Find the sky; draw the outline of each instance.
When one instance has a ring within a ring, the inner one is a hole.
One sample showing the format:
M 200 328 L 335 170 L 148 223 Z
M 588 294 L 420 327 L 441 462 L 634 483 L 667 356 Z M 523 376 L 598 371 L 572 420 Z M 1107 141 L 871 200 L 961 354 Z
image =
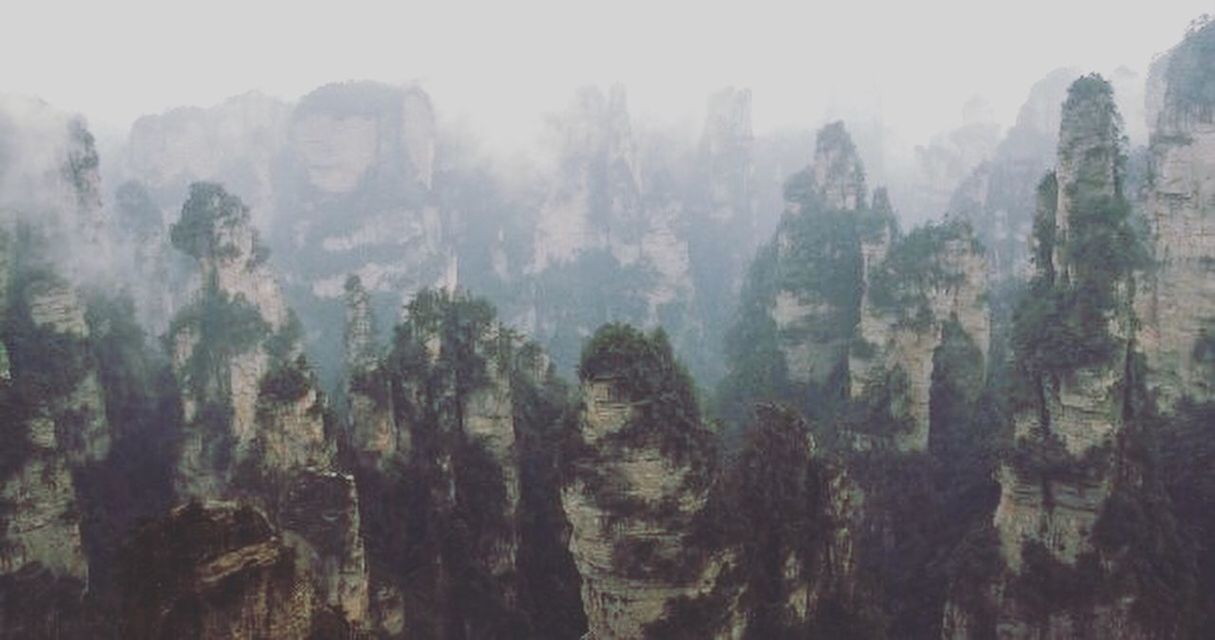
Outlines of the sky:
M 599 2 L 524 0 L 415 2 L 210 0 L 189 2 L 170 0 L 3 0 L 0 4 L 0 93 L 35 95 L 62 109 L 85 114 L 94 129 L 124 131 L 136 117 L 184 105 L 207 106 L 252 89 L 291 100 L 326 82 L 356 79 L 420 83 L 432 96 L 441 115 L 459 121 L 498 145 L 522 144 L 537 131 L 544 114 L 561 111 L 579 85 L 625 83 L 633 112 L 661 122 L 700 117 L 707 94 L 726 85 L 752 88 L 754 125 L 758 133 L 788 125 L 813 126 L 829 116 L 855 111 L 875 114 L 906 138 L 920 139 L 962 123 L 962 104 L 977 95 L 990 102 L 996 121 L 1009 126 L 1033 82 L 1057 66 L 1109 72 L 1122 65 L 1144 73 L 1153 56 L 1178 42 L 1190 21 L 1212 7 L 1200 0 L 1123 3 L 1083 0 L 873 2 L 862 0 L 782 2 L 763 0 L 730 3 L 617 0 Z

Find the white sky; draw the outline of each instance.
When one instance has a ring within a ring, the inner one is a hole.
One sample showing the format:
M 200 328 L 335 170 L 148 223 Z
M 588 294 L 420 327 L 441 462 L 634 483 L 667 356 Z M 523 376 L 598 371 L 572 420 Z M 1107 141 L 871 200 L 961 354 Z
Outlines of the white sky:
M 976 93 L 990 100 L 998 121 L 1009 125 L 1031 84 L 1054 67 L 1069 66 L 1108 72 L 1123 64 L 1144 73 L 1152 56 L 1178 42 L 1190 20 L 1214 8 L 1200 0 L 1113 2 L 1106 0 L 965 0 L 790 2 L 759 0 L 732 3 L 607 0 L 599 2 L 524 0 L 418 2 L 205 0 L 182 2 L 170 0 L 0 0 L 0 92 L 37 95 L 61 109 L 83 112 L 96 128 L 125 128 L 136 116 L 186 104 L 209 105 L 253 88 L 291 100 L 326 82 L 349 79 L 418 80 L 432 94 L 441 115 L 461 118 L 495 142 L 512 144 L 528 140 L 543 114 L 561 110 L 577 85 L 624 82 L 635 113 L 664 120 L 698 116 L 708 92 L 725 85 L 752 87 L 754 123 L 758 132 L 787 124 L 815 125 L 827 114 L 859 108 L 880 112 L 888 124 L 914 140 L 960 123 L 962 104 Z

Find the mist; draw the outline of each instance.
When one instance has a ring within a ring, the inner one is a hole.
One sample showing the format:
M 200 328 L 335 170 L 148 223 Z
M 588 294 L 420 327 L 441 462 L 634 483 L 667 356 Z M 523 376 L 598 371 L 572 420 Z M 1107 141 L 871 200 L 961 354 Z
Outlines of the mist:
M 1106 2 L 745 3 L 647 2 L 349 2 L 322 8 L 291 2 L 19 2 L 0 11 L 0 637 L 398 640 L 949 639 L 1200 640 L 1215 613 L 1215 199 L 1215 22 L 1199 1 L 1115 8 Z
M 1054 68 L 1064 66 L 1107 72 L 1124 65 L 1142 72 L 1153 57 L 1173 44 L 1191 19 L 1208 7 L 1198 0 L 1110 9 L 1098 2 L 989 4 L 958 2 L 896 3 L 860 2 L 822 12 L 781 2 L 758 2 L 742 7 L 684 2 L 565 3 L 528 1 L 499 7 L 491 3 L 383 3 L 356 1 L 340 13 L 283 2 L 249 4 L 224 0 L 196 8 L 174 2 L 19 2 L 9 4 L 0 31 L 0 74 L 7 92 L 37 95 L 62 109 L 86 115 L 95 128 L 122 130 L 140 115 L 185 105 L 207 106 L 252 89 L 291 100 L 327 82 L 355 79 L 422 83 L 450 118 L 463 114 L 483 133 L 507 147 L 529 143 L 543 113 L 559 107 L 581 85 L 623 82 L 639 115 L 669 120 L 693 118 L 703 110 L 703 97 L 720 86 L 748 86 L 755 92 L 755 126 L 758 133 L 785 125 L 810 126 L 855 110 L 877 115 L 908 140 L 918 142 L 961 123 L 963 105 L 976 94 L 990 102 L 996 122 L 1009 126 L 1028 86 Z

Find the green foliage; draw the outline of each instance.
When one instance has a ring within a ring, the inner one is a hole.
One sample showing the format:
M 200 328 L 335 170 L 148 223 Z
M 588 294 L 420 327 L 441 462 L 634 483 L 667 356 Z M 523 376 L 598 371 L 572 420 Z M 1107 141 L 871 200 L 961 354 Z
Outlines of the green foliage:
M 905 400 L 909 395 L 909 382 L 906 372 L 897 366 L 892 369 L 876 371 L 874 376 L 865 381 L 864 389 L 856 400 L 845 404 L 836 419 L 838 428 L 851 433 L 863 433 L 878 436 L 889 436 L 910 431 L 916 426 L 907 409 Z
M 234 299 L 212 282 L 201 291 L 197 299 L 179 312 L 172 322 L 167 334 L 168 348 L 172 351 L 172 340 L 186 332 L 195 339 L 195 344 L 185 365 L 183 385 L 198 399 L 206 397 L 209 389 L 215 389 L 225 397 L 230 393 L 227 366 L 230 359 L 260 345 L 270 335 L 270 327 L 262 317 L 258 309 L 239 295 Z
M 1033 621 L 1045 624 L 1051 615 L 1062 612 L 1078 611 L 1090 608 L 1095 601 L 1103 595 L 1105 579 L 1098 558 L 1094 553 L 1081 554 L 1074 565 L 1068 565 L 1057 559 L 1052 552 L 1038 541 L 1026 541 L 1022 547 L 1023 568 L 1013 582 L 1011 588 L 1016 599 Z
M 965 331 L 954 317 L 942 324 L 940 345 L 934 352 L 929 404 L 930 424 L 930 446 L 946 455 L 950 455 L 957 440 L 952 431 L 964 429 L 977 410 L 982 392 L 985 374 L 983 353 L 975 342 Z
M 773 243 L 762 248 L 750 266 L 748 277 L 740 296 L 736 320 L 726 335 L 724 349 L 730 365 L 729 373 L 719 384 L 716 394 L 717 414 L 733 425 L 740 425 L 749 419 L 751 401 L 795 401 L 780 345 L 777 325 L 770 315 L 768 306 L 776 294 L 776 270 L 777 246 Z
M 897 315 L 901 323 L 916 329 L 925 330 L 934 320 L 929 304 L 929 292 L 956 286 L 965 279 L 966 274 L 957 272 L 956 266 L 943 263 L 947 245 L 952 242 L 967 242 L 971 251 L 982 252 L 967 222 L 951 221 L 940 224 L 929 223 L 912 231 L 893 242 L 884 260 L 871 271 L 868 291 L 869 299 L 877 308 Z
M 198 182 L 191 184 L 189 195 L 183 206 L 180 220 L 170 227 L 170 239 L 174 247 L 199 260 L 215 257 L 222 258 L 235 258 L 239 248 L 230 244 L 219 245 L 225 231 L 250 224 L 249 211 L 237 196 L 229 194 L 221 185 L 214 183 Z M 255 263 L 263 261 L 269 255 L 265 249 L 257 249 L 260 243 L 254 238 L 255 254 L 253 258 Z
M 544 360 L 538 345 L 528 342 L 516 352 L 511 376 L 511 390 L 516 439 L 519 456 L 520 501 L 518 510 L 520 539 L 518 563 L 523 584 L 528 587 L 521 595 L 520 608 L 529 612 L 534 625 L 534 637 L 556 640 L 581 636 L 586 630 L 586 620 L 580 596 L 580 577 L 565 540 L 568 524 L 561 503 L 560 455 L 562 446 L 575 432 L 576 406 L 568 385 L 554 375 L 552 366 L 540 367 Z
M 1047 175 L 1039 187 L 1039 210 L 1034 227 L 1035 262 L 1038 270 L 1026 295 L 1014 315 L 1013 342 L 1021 384 L 1018 395 L 1022 404 L 1034 402 L 1035 387 L 1044 376 L 1062 376 L 1081 368 L 1107 363 L 1118 351 L 1118 342 L 1109 331 L 1116 312 L 1126 311 L 1133 272 L 1148 265 L 1147 252 L 1130 219 L 1130 206 L 1121 190 L 1123 161 L 1119 148 L 1119 120 L 1108 83 L 1097 76 L 1087 76 L 1073 83 L 1065 106 L 1066 130 L 1087 131 L 1109 138 L 1104 146 L 1097 145 L 1082 159 L 1077 159 L 1076 181 L 1058 186 L 1053 175 Z M 1070 203 L 1067 235 L 1060 235 L 1056 218 L 1056 199 L 1061 190 Z M 1112 166 L 1114 184 L 1106 184 L 1107 174 Z
M 1046 282 L 1055 282 L 1054 252 L 1056 241 L 1056 220 L 1059 190 L 1057 177 L 1054 171 L 1050 171 L 1041 179 L 1036 190 L 1037 206 L 1033 224 L 1031 243 L 1034 247 L 1033 262 L 1042 280 Z
M 736 600 L 747 614 L 746 638 L 798 637 L 803 625 L 784 604 L 801 581 L 818 580 L 830 531 L 840 523 L 832 523 L 828 515 L 826 469 L 812 455 L 812 438 L 806 422 L 796 411 L 774 404 L 757 404 L 754 418 L 744 432 L 742 448 L 715 486 L 685 545 L 703 560 L 717 549 L 736 549 L 735 563 L 724 570 L 711 590 L 699 597 L 678 600 L 669 607 L 664 617 L 649 629 L 647 637 L 662 638 L 711 637 L 726 623 L 724 604 Z M 796 577 L 788 575 L 790 557 L 796 565 Z
M 134 305 L 130 297 L 93 292 L 87 297 L 86 318 L 89 330 L 89 345 L 96 363 L 96 372 L 103 394 L 106 420 L 112 440 L 109 455 L 105 460 L 73 468 L 73 481 L 81 511 L 80 527 L 84 546 L 89 560 L 89 591 L 94 610 L 112 612 L 117 605 L 115 583 L 119 551 L 141 520 L 161 515 L 174 501 L 172 475 L 181 423 L 180 391 L 164 356 L 150 345 L 136 322 Z M 102 616 L 107 624 L 117 623 L 111 617 Z
M 587 335 L 600 325 L 626 318 L 644 318 L 648 312 L 647 294 L 654 287 L 656 274 L 644 265 L 623 265 L 608 250 L 584 252 L 570 263 L 545 270 L 527 290 L 518 293 L 533 302 L 538 316 L 549 319 L 552 328 L 540 327 L 540 335 L 534 336 L 545 344 L 547 350 L 557 363 L 576 363 Z
M 859 317 L 861 270 L 862 266 L 856 213 L 852 211 L 805 211 L 800 215 L 786 217 L 779 232 L 785 234 L 788 250 L 782 254 L 778 266 L 779 289 L 794 293 L 804 300 L 821 300 L 830 305 L 832 316 L 823 320 L 822 325 L 829 328 L 830 336 L 823 336 L 824 340 L 850 333 Z
M 1187 399 L 1179 403 L 1173 415 L 1167 416 L 1158 427 L 1161 431 L 1158 439 L 1160 455 L 1156 465 L 1166 493 L 1172 517 L 1176 520 L 1176 531 L 1182 535 L 1192 559 L 1189 572 L 1192 577 L 1194 598 L 1191 609 L 1183 609 L 1174 604 L 1174 609 L 1190 621 L 1187 637 L 1200 638 L 1215 620 L 1215 548 L 1208 542 L 1215 538 L 1215 511 L 1209 507 L 1215 502 L 1215 402 L 1198 403 Z M 1150 522 L 1143 532 L 1136 535 L 1155 537 L 1159 534 L 1150 532 L 1161 530 L 1150 520 L 1159 516 L 1150 511 L 1145 514 Z M 1170 594 L 1184 583 L 1166 573 L 1167 588 L 1163 593 Z M 1139 517 L 1128 523 L 1132 526 L 1143 522 Z M 1147 556 L 1141 562 L 1153 562 L 1153 557 Z M 1111 518 L 1110 525 L 1117 525 L 1118 521 Z
M 302 354 L 293 360 L 276 363 L 262 378 L 259 385 L 259 402 L 265 402 L 273 404 L 289 404 L 297 401 L 306 396 L 309 391 L 314 388 L 314 378 L 305 358 Z
M 511 601 L 522 587 L 516 574 L 496 574 L 492 564 L 508 540 L 515 539 L 518 524 L 507 500 L 508 489 L 501 461 L 466 428 L 466 411 L 473 394 L 495 381 L 489 368 L 513 378 L 515 336 L 495 323 L 493 307 L 483 300 L 426 289 L 418 293 L 407 307 L 407 319 L 396 328 L 392 350 L 377 370 L 358 384 L 387 385 L 397 427 L 409 430 L 411 448 L 408 459 L 391 460 L 388 470 L 359 469 L 360 502 L 369 553 L 387 572 L 376 579 L 396 585 L 405 594 L 407 615 L 416 616 L 417 625 L 427 636 L 446 637 L 443 629 L 461 629 L 471 637 L 531 637 L 530 611 Z
M 655 443 L 663 453 L 679 463 L 689 462 L 695 468 L 701 468 L 712 458 L 712 447 L 701 421 L 700 413 L 691 378 L 675 357 L 665 332 L 660 328 L 648 335 L 626 324 L 607 324 L 599 329 L 584 348 L 579 366 L 579 377 L 584 381 L 605 380 L 621 390 L 634 407 L 634 418 L 625 427 L 611 435 L 612 440 L 631 445 Z
M 39 416 L 61 419 L 50 412 L 56 401 L 72 393 L 96 363 L 88 343 L 82 336 L 59 332 L 48 326 L 38 326 L 31 316 L 29 304 L 32 297 L 50 288 L 67 286 L 64 282 L 48 271 L 27 266 L 19 253 L 11 288 L 9 309 L 0 326 L 0 337 L 8 351 L 11 381 L 0 385 L 0 434 L 5 444 L 0 449 L 0 481 L 9 478 L 27 461 L 33 450 L 28 438 L 28 421 Z

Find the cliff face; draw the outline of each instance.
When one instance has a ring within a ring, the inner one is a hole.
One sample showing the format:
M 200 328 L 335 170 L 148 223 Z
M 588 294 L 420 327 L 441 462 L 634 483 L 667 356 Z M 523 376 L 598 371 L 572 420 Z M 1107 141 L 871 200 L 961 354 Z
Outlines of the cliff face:
M 852 328 L 856 321 L 862 263 L 856 226 L 862 209 L 868 210 L 864 171 L 855 148 L 842 123 L 834 123 L 821 129 L 816 143 L 814 161 L 809 169 L 791 178 L 787 186 L 787 222 L 779 229 L 775 240 L 777 268 L 781 275 L 770 313 L 780 337 L 780 348 L 790 380 L 800 384 L 824 385 L 844 371 Z
M 77 281 L 101 275 L 77 249 L 87 242 L 95 243 L 99 262 L 106 259 L 105 220 L 100 207 L 96 152 L 84 123 L 54 112 L 43 104 L 0 99 L 0 129 L 5 131 L 0 154 L 14 161 L 0 164 L 0 345 L 3 374 L 0 378 L 3 452 L 0 456 L 0 506 L 4 512 L 0 532 L 0 596 L 6 603 L 0 618 L 0 633 L 15 636 L 78 632 L 90 569 L 82 532 L 87 506 L 78 474 L 106 459 L 113 440 L 83 304 L 76 285 L 59 275 L 63 274 Z
M 324 605 L 317 598 L 306 570 L 291 548 L 280 539 L 264 515 L 251 507 L 225 503 L 193 503 L 177 508 L 163 518 L 140 529 L 124 552 L 123 563 L 121 615 L 123 636 L 134 638 L 184 637 L 209 638 L 265 638 L 304 639 L 336 630 L 326 626 Z
M 853 345 L 848 358 L 851 396 L 859 401 L 876 394 L 888 395 L 898 415 L 907 422 L 895 437 L 894 447 L 901 451 L 923 451 L 928 448 L 934 355 L 946 340 L 946 324 L 953 323 L 985 356 L 990 338 L 990 315 L 987 305 L 987 265 L 983 253 L 967 224 L 954 221 L 938 225 L 929 225 L 893 239 L 886 233 L 862 244 L 865 290 Z M 975 363 L 975 371 L 984 371 L 984 362 Z
M 173 220 L 174 208 L 187 194 L 190 183 L 202 180 L 222 182 L 250 203 L 254 215 L 269 216 L 274 210 L 273 175 L 274 163 L 285 139 L 288 106 L 274 98 L 252 92 L 231 98 L 210 108 L 183 107 L 161 114 L 141 117 L 132 126 L 128 139 L 125 157 L 119 171 L 125 178 L 138 180 L 159 204 L 163 221 Z M 259 219 L 258 224 L 269 220 Z
M 1139 637 L 1126 608 L 1135 595 L 1107 604 L 1099 600 L 1033 609 L 1022 585 L 1041 579 L 1052 566 L 1086 577 L 1097 561 L 1119 566 L 1094 540 L 1114 491 L 1134 487 L 1135 464 L 1124 451 L 1136 382 L 1131 376 L 1134 350 L 1131 273 L 1138 265 L 1138 246 L 1128 223 L 1129 208 L 1122 194 L 1120 121 L 1109 84 L 1096 75 L 1075 81 L 1064 104 L 1056 173 L 1042 183 L 1034 249 L 1037 272 L 1028 301 L 1023 303 L 1014 340 L 1022 387 L 1014 416 L 1015 452 L 997 473 L 1002 495 L 993 520 L 1006 572 L 995 627 L 1003 634 L 1057 638 L 1096 633 L 1096 637 Z M 1077 320 L 1084 329 L 1074 334 L 1059 331 Z
M 1070 455 L 1079 458 L 1097 449 L 1099 458 L 1110 459 L 1113 437 L 1122 425 L 1121 391 L 1126 369 L 1117 363 L 1127 352 L 1130 311 L 1125 282 L 1118 282 L 1111 310 L 1096 320 L 1107 323 L 1114 342 L 1110 359 L 1081 368 L 1057 379 L 1041 379 L 1040 403 L 1018 414 L 1015 420 L 1016 439 L 1052 439 Z M 1073 281 L 1076 266 L 1068 254 L 1084 229 L 1073 229 L 1069 215 L 1081 199 L 1111 198 L 1115 195 L 1118 145 L 1117 115 L 1111 102 L 1099 96 L 1089 98 L 1078 93 L 1083 87 L 1078 83 L 1064 110 L 1057 174 L 1059 181 L 1057 201 L 1041 214 L 1054 229 L 1053 247 L 1038 246 L 1043 258 L 1051 262 L 1045 268 L 1059 284 Z M 1042 488 L 1026 488 L 1016 481 L 1014 469 L 1006 468 L 1001 472 L 1005 491 L 995 518 L 1011 568 L 1020 569 L 1020 547 L 1026 538 L 1049 540 L 1052 551 L 1070 563 L 1089 546 L 1085 532 L 1091 530 L 1108 490 L 1108 478 L 1059 488 L 1054 494 L 1059 503 L 1053 510 L 1045 507 Z
M 408 460 L 412 435 L 407 427 L 398 427 L 394 411 L 393 396 L 389 384 L 378 372 L 379 360 L 374 316 L 369 295 L 356 275 L 346 282 L 346 312 L 345 351 L 348 382 L 347 389 L 351 427 L 350 444 L 358 457 L 361 465 L 383 471 L 392 460 Z
M 271 242 L 297 269 L 292 269 L 300 303 L 313 298 L 338 302 L 347 274 L 356 273 L 370 291 L 393 293 L 397 301 L 425 285 L 444 284 L 451 275 L 448 213 L 441 211 L 433 191 L 438 140 L 433 110 L 428 95 L 415 88 L 399 88 L 367 82 L 326 85 L 303 97 L 291 112 L 276 192 L 280 212 Z
M 871 200 L 866 193 L 863 168 L 847 133 L 839 122 L 820 130 L 814 165 L 791 178 L 786 187 L 787 211 L 770 250 L 761 253 L 752 267 L 750 290 L 743 296 L 744 318 L 734 331 L 736 367 L 733 385 L 749 385 L 775 374 L 775 384 L 790 401 L 831 421 L 844 398 L 874 410 L 839 429 L 859 447 L 890 446 L 903 451 L 923 451 L 928 445 L 934 355 L 943 344 L 947 327 L 958 327 L 985 355 L 990 337 L 990 316 L 987 305 L 987 263 L 970 227 L 957 219 L 900 234 L 885 188 L 876 190 Z M 765 353 L 770 348 L 779 353 L 781 364 L 774 370 Z M 727 387 L 728 392 L 746 393 L 746 387 Z
M 616 84 L 606 96 L 597 89 L 587 88 L 580 91 L 566 116 L 556 123 L 558 176 L 542 206 L 531 270 L 540 272 L 550 264 L 573 260 L 579 253 L 596 249 L 611 251 L 618 261 L 636 261 L 637 236 L 642 229 L 629 229 L 644 223 L 637 153 L 624 88 Z
M 597 473 L 612 475 L 612 484 L 601 494 L 578 480 L 562 491 L 563 503 L 573 529 L 569 545 L 582 580 L 582 600 L 592 638 L 642 637 L 645 626 L 659 620 L 667 606 L 679 597 L 695 596 L 705 588 L 700 575 L 684 580 L 654 569 L 678 560 L 693 515 L 704 505 L 704 492 L 687 491 L 683 483 L 690 470 L 669 460 L 658 450 L 600 451 L 601 439 L 620 430 L 632 418 L 632 410 L 610 380 L 584 383 L 583 394 L 587 400 L 581 424 L 586 445 L 600 456 Z M 630 517 L 602 504 L 613 501 L 636 504 L 635 510 L 661 512 Z M 643 552 L 630 547 L 643 545 L 644 556 L 634 559 L 638 566 L 629 567 L 624 556 Z
M 349 433 L 361 484 L 370 497 L 364 510 L 374 593 L 373 616 L 381 633 L 392 637 L 415 633 L 462 637 L 529 627 L 535 604 L 521 596 L 522 490 L 518 416 L 525 410 L 516 395 L 520 338 L 494 321 L 492 308 L 485 301 L 440 291 L 423 290 L 410 302 L 389 354 L 377 356 L 365 291 L 353 277 L 347 284 L 348 303 Z M 401 510 L 402 501 L 412 506 L 407 513 Z
M 89 584 L 89 566 L 82 535 L 83 503 L 74 472 L 108 455 L 110 434 L 93 364 L 89 358 L 83 311 L 70 285 L 47 273 L 28 273 L 28 262 L 14 270 L 11 289 L 0 291 L 5 349 L 10 373 L 0 385 L 0 411 L 4 416 L 4 450 L 0 468 L 0 505 L 5 513 L 0 531 L 0 596 L 7 604 L 0 618 L 0 634 L 14 637 L 52 633 L 56 627 L 70 633 L 79 622 L 80 602 Z M 10 245 L 0 250 L 11 256 L 16 252 Z M 46 362 L 47 354 L 54 354 L 57 362 Z
M 597 334 L 583 359 L 582 408 L 579 419 L 580 453 L 572 463 L 571 481 L 562 489 L 562 504 L 572 527 L 568 545 L 582 580 L 582 602 L 592 638 L 641 638 L 678 599 L 696 597 L 711 586 L 721 565 L 698 558 L 691 540 L 694 519 L 705 504 L 709 474 L 702 449 L 708 444 L 708 433 L 697 423 L 679 423 L 688 415 L 640 404 L 672 404 L 681 400 L 650 394 L 634 385 L 679 384 L 677 380 L 658 381 L 672 372 L 636 353 L 641 360 L 612 362 L 610 354 L 596 364 L 596 344 L 605 345 L 607 340 L 621 340 L 622 344 L 650 340 L 632 329 L 607 327 Z M 619 378 L 612 366 L 656 367 L 648 381 Z M 657 352 L 665 346 L 666 358 L 672 358 L 664 339 Z M 668 416 L 670 424 L 658 423 Z
M 301 351 L 298 328 L 263 257 L 261 247 L 244 204 L 214 184 L 195 184 L 171 235 L 174 245 L 199 261 L 203 284 L 191 305 L 178 314 L 167 337 L 173 348 L 173 368 L 183 389 L 185 427 L 174 479 L 179 498 L 246 499 L 268 512 L 310 572 L 324 601 L 345 611 L 352 621 L 363 621 L 367 610 L 367 582 L 354 478 L 336 470 L 336 444 L 324 424 L 324 407 Z
M 549 158 L 523 172 L 486 159 L 457 132 L 440 129 L 429 98 L 421 89 L 349 82 L 324 86 L 289 105 L 249 93 L 208 109 L 181 109 L 141 119 L 131 131 L 123 177 L 144 190 L 160 212 L 175 208 L 190 180 L 218 181 L 252 205 L 252 213 L 285 273 L 284 290 L 307 328 L 312 352 L 322 354 L 325 382 L 336 380 L 341 337 L 336 321 L 346 276 L 358 274 L 376 308 L 394 307 L 423 287 L 467 286 L 495 300 L 508 320 L 539 340 L 561 368 L 572 368 L 581 340 L 604 322 L 621 318 L 645 326 L 665 325 L 695 371 L 712 382 L 724 368 L 714 348 L 724 330 L 750 251 L 771 229 L 778 207 L 765 214 L 756 203 L 777 202 L 789 155 L 784 134 L 757 141 L 750 128 L 750 92 L 731 88 L 712 95 L 699 140 L 682 132 L 635 125 L 622 88 L 581 90 L 567 111 L 551 119 Z M 157 305 L 182 305 L 170 295 L 155 295 Z M 589 297 L 587 282 L 613 284 Z
M 1146 204 L 1151 230 L 1155 269 L 1146 278 L 1136 300 L 1140 324 L 1137 340 L 1146 357 L 1148 383 L 1163 408 L 1171 408 L 1184 396 L 1200 401 L 1215 399 L 1215 279 L 1212 270 L 1215 260 L 1215 204 L 1210 195 L 1215 187 L 1215 128 L 1209 104 L 1193 99 L 1209 91 L 1210 81 L 1199 71 L 1212 62 L 1201 45 L 1215 38 L 1215 29 L 1208 25 L 1190 36 L 1157 65 L 1153 83 L 1163 85 L 1159 106 L 1152 111 L 1155 118 L 1150 154 L 1153 177 Z

